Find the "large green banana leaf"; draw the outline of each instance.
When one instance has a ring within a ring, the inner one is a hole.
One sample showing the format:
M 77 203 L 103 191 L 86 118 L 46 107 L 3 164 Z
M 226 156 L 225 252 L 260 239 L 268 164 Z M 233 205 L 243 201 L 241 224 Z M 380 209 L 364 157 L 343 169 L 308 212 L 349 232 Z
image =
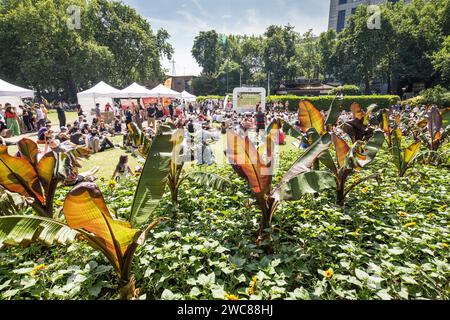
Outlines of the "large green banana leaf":
M 32 216 L 7 216 L 5 217 L 0 217 L 0 248 L 2 245 L 19 246 L 26 247 L 33 243 L 39 242 L 46 245 L 61 244 L 67 244 L 73 241 L 79 233 L 61 222 L 45 218 Z
M 279 200 L 289 201 L 290 200 L 298 200 L 306 194 L 315 194 L 327 189 L 332 189 L 336 188 L 336 180 L 333 174 L 327 171 L 311 171 L 302 174 L 290 180 L 281 191 L 279 195 Z
M 132 227 L 137 228 L 147 222 L 155 208 L 157 207 L 161 199 L 164 194 L 170 169 L 174 140 L 172 136 L 175 132 L 174 128 L 165 127 L 161 127 L 161 133 L 155 137 L 150 148 L 135 194 L 132 206 L 130 220 Z
M 331 137 L 329 133 L 325 133 L 322 137 L 311 146 L 305 152 L 294 164 L 288 171 L 284 176 L 281 182 L 277 187 L 272 193 L 275 199 L 280 199 L 280 196 L 285 188 L 286 184 L 296 177 L 306 172 L 312 171 L 310 170 L 316 160 L 321 155 L 328 150 L 331 143 Z

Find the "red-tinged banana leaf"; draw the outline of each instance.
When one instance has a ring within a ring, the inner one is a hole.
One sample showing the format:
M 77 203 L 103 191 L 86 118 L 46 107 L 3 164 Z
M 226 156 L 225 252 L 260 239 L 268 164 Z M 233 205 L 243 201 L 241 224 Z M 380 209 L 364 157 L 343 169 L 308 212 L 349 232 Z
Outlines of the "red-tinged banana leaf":
M 78 234 L 79 233 L 64 224 L 55 220 L 40 217 L 30 216 L 8 216 L 6 217 L 0 217 L 0 248 L 3 246 L 16 246 L 27 247 L 32 244 L 37 243 L 41 243 L 45 245 L 64 244 L 68 244 L 74 241 Z
M 349 155 L 350 148 L 346 142 L 341 138 L 335 134 L 334 133 L 331 135 L 331 139 L 335 149 L 336 153 L 337 161 L 339 168 L 342 168 L 345 164 L 348 153 Z
M 42 187 L 37 174 L 33 166 L 24 158 L 13 157 L 8 154 L 6 146 L 0 146 L 0 184 L 6 189 L 12 192 L 21 194 L 25 197 L 29 197 L 34 199 L 40 203 L 45 205 L 45 200 Z
M 27 160 L 28 160 L 31 165 L 36 168 L 38 164 L 38 156 L 39 150 L 37 144 L 33 141 L 27 138 L 22 138 L 17 144 L 19 150 L 22 156 L 23 157 Z
M 357 144 L 352 148 L 348 156 L 347 163 L 352 162 L 355 168 L 363 168 L 374 160 L 378 152 L 381 148 L 384 142 L 384 133 L 380 130 L 376 130 L 372 138 L 365 145 Z M 350 157 L 353 161 L 349 161 Z
M 113 219 L 107 207 L 101 192 L 95 184 L 91 183 L 83 183 L 73 189 L 68 195 L 64 203 L 63 210 L 68 226 L 73 229 L 86 231 L 89 235 L 87 240 L 95 247 L 101 250 L 119 273 L 122 271 L 125 256 L 129 246 L 137 241 L 142 231 L 132 228 L 129 222 L 119 221 Z
M 302 100 L 299 104 L 299 112 L 298 116 L 301 130 L 305 133 L 311 128 L 315 128 L 319 135 L 323 135 L 326 133 L 325 126 L 324 118 L 320 111 L 315 107 L 311 101 L 307 100 Z
M 356 103 L 352 103 L 351 108 L 350 108 L 353 115 L 353 118 L 356 119 L 360 120 L 364 119 L 365 114 L 363 110 L 362 109 L 360 104 L 355 102 Z
M 132 206 L 130 220 L 133 227 L 139 227 L 147 222 L 159 203 L 165 192 L 168 176 L 170 172 L 173 149 L 173 140 L 172 135 L 176 132 L 173 128 L 163 126 L 159 127 L 160 133 L 155 136 L 149 151 L 147 157 L 135 194 Z
M 324 135 L 310 147 L 304 153 L 294 164 L 287 172 L 282 179 L 279 185 L 275 189 L 272 193 L 273 197 L 277 200 L 281 198 L 286 185 L 293 179 L 298 176 L 306 172 L 310 172 L 314 163 L 324 152 L 328 151 L 331 143 L 331 135 L 327 133 Z
M 430 110 L 428 114 L 428 128 L 429 132 L 433 138 L 434 140 L 436 136 L 436 135 L 442 128 L 442 116 L 438 108 L 434 106 L 430 109 Z
M 44 189 L 44 193 L 46 198 L 50 192 L 51 187 L 52 189 L 52 184 L 56 183 L 57 165 L 58 161 L 54 152 L 49 152 L 43 156 L 39 162 L 37 166 L 37 171 L 39 179 Z
M 273 120 L 268 127 L 266 131 L 266 142 L 258 147 L 258 152 L 261 157 L 265 157 L 266 163 L 271 163 L 273 154 L 275 150 L 275 146 L 279 144 L 279 138 L 280 130 L 285 127 L 294 131 L 289 133 L 297 134 L 301 135 L 301 132 L 296 131 L 293 127 L 282 119 L 277 118 Z
M 389 124 L 389 120 L 388 115 L 385 109 L 382 113 L 382 128 L 387 138 L 388 137 L 389 139 L 391 132 L 391 130 Z
M 265 194 L 270 192 L 272 177 L 268 166 L 261 159 L 257 149 L 248 137 L 243 138 L 231 130 L 228 130 L 227 135 L 227 154 L 228 162 L 230 163 L 237 174 L 246 180 L 255 194 Z

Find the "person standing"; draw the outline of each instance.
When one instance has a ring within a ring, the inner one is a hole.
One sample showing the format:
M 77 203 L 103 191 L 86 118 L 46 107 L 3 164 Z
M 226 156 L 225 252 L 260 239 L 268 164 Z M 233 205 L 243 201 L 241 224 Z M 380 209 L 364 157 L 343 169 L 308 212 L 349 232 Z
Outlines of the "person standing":
M 57 114 L 58 116 L 59 124 L 60 128 L 66 126 L 66 117 L 65 113 L 64 108 L 61 103 L 57 103 L 59 104 L 56 107 Z
M 265 113 L 262 112 L 262 109 L 258 103 L 257 107 L 256 120 L 256 130 L 258 137 L 261 129 L 264 132 L 266 128 L 266 117 Z
M 100 118 L 100 104 L 98 103 L 96 103 L 95 110 L 95 114 L 97 118 Z
M 150 126 L 154 129 L 152 130 L 156 130 L 156 121 L 155 123 L 156 109 L 155 107 L 152 103 L 147 109 L 148 126 Z
M 45 116 L 43 112 L 41 107 L 37 107 L 35 110 L 36 112 L 36 116 L 37 130 L 38 130 L 45 126 Z M 42 105 L 41 105 L 42 107 L 44 106 Z
M 7 128 L 11 130 L 13 136 L 19 136 L 20 134 L 20 128 L 19 126 L 17 112 L 16 114 L 15 108 L 12 107 L 8 102 L 5 106 L 6 106 L 5 115 Z

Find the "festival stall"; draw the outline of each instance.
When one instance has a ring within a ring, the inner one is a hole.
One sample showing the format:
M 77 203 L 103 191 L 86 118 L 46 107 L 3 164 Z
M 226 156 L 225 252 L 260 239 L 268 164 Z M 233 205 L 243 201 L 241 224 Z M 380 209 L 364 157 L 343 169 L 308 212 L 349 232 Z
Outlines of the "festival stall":
M 10 104 L 17 107 L 23 103 L 22 99 L 27 98 L 34 98 L 34 91 L 29 89 L 23 88 L 12 84 L 0 79 L 0 104 L 4 105 L 9 102 Z
M 197 101 L 196 100 L 196 96 L 195 96 L 191 94 L 186 91 L 183 91 L 181 94 L 181 98 L 186 101 L 189 102 Z
M 91 110 L 96 108 L 95 107 L 98 102 L 103 113 L 105 105 L 109 103 L 112 106 L 114 102 L 113 99 L 118 98 L 122 95 L 121 91 L 102 81 L 90 89 L 77 94 L 78 104 L 80 104 L 84 111 L 88 111 L 87 112 L 89 116 Z

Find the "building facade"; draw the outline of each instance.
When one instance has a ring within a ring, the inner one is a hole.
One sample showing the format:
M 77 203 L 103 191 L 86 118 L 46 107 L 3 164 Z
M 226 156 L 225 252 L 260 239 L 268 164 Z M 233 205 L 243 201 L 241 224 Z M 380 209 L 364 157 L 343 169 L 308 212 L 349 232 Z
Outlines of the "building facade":
M 348 19 L 356 12 L 357 7 L 364 4 L 367 5 L 376 5 L 385 4 L 388 2 L 395 3 L 400 0 L 330 0 L 329 26 L 327 28 L 332 29 L 339 33 L 347 26 Z M 411 2 L 411 0 L 405 0 L 406 3 Z

